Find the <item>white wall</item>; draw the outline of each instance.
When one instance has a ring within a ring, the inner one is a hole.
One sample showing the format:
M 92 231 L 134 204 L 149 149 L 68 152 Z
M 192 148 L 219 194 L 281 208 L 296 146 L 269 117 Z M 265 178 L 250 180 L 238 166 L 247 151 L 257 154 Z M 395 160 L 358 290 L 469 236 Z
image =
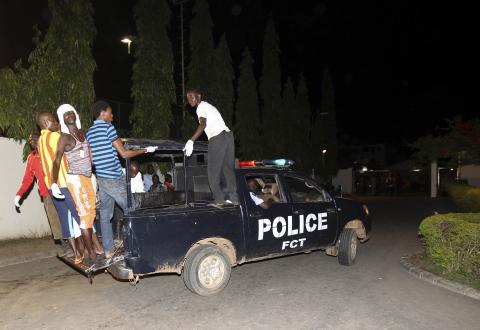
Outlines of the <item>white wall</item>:
M 6 239 L 30 237 L 38 237 L 45 236 L 50 234 L 50 228 L 48 222 L 38 191 L 36 183 L 21 206 L 20 213 L 16 212 L 14 204 L 14 198 L 17 191 L 20 187 L 24 172 L 26 163 L 22 162 L 22 156 L 23 144 L 7 138 L 0 137 L 0 154 L 2 159 L 0 163 L 0 171 L 1 175 L 0 184 L 0 240 Z
M 476 165 L 466 165 L 468 166 L 464 166 L 460 167 L 460 175 L 461 179 L 466 179 L 468 180 L 468 184 L 474 186 L 480 186 L 480 166 Z
M 339 184 L 342 188 L 343 193 L 346 193 L 351 194 L 353 191 L 353 177 L 352 168 L 348 168 L 346 169 L 339 169 L 336 176 L 333 178 L 332 183 L 335 189 Z

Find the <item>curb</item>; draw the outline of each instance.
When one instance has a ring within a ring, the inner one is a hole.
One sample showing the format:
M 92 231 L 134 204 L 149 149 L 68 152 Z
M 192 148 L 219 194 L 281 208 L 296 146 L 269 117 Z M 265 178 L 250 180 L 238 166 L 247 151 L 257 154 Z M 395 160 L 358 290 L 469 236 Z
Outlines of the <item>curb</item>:
M 411 274 L 418 278 L 437 286 L 441 287 L 448 290 L 480 301 L 480 290 L 475 289 L 462 284 L 457 283 L 446 279 L 428 272 L 412 263 L 409 259 L 414 255 L 403 255 L 400 260 L 401 265 Z
M 34 261 L 48 258 L 57 256 L 57 251 L 50 251 L 46 252 L 39 252 L 25 256 L 13 257 L 8 258 L 0 259 L 0 268 L 15 265 Z

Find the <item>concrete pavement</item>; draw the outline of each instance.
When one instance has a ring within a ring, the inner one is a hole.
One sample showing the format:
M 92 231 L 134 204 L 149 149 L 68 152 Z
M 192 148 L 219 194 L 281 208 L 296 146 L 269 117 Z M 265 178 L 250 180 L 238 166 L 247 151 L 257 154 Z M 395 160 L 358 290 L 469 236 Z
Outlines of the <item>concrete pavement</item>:
M 3 267 L 42 259 L 55 256 L 62 251 L 60 245 L 54 243 L 51 237 L 45 237 L 43 238 L 36 238 L 20 239 L 0 241 L 0 267 Z
M 373 233 L 370 241 L 361 245 L 356 263 L 350 267 L 340 266 L 335 258 L 316 252 L 242 265 L 233 269 L 231 281 L 225 291 L 214 297 L 200 297 L 187 290 L 178 274 L 145 277 L 135 286 L 116 281 L 106 273 L 95 276 L 92 286 L 85 278 L 54 258 L 0 268 L 0 308 L 3 312 L 0 321 L 0 328 L 13 329 L 92 329 L 96 328 L 109 329 L 127 328 L 138 329 L 163 329 L 181 328 L 203 329 L 220 328 L 249 329 L 478 329 L 480 302 L 429 284 L 410 275 L 400 265 L 400 256 L 421 250 L 421 245 L 417 236 L 419 221 L 436 211 L 442 213 L 452 210 L 448 201 L 425 198 L 389 199 L 367 200 L 373 219 Z

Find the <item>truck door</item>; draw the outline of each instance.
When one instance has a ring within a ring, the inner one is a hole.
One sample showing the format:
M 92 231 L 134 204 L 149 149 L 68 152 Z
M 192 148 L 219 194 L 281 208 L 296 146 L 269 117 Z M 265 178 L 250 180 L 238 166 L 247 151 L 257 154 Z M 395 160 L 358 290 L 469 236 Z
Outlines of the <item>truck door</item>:
M 285 221 L 292 212 L 290 203 L 288 203 L 286 195 L 279 185 L 278 175 L 274 174 L 260 174 L 257 173 L 244 175 L 242 184 L 245 185 L 243 190 L 246 203 L 247 233 L 246 237 L 247 247 L 247 259 L 257 259 L 269 256 L 284 254 L 282 247 L 282 238 L 286 233 L 286 226 L 284 229 L 281 223 L 286 223 Z M 255 198 L 270 200 L 268 209 L 265 209 L 260 206 L 256 205 Z M 248 180 L 254 180 L 257 185 L 257 190 L 251 194 L 247 184 Z
M 338 228 L 337 211 L 333 200 L 326 191 L 307 178 L 303 178 L 290 173 L 284 175 L 284 181 L 285 189 L 288 193 L 292 208 L 293 217 L 299 219 L 300 226 L 299 230 L 306 239 L 303 243 L 304 248 L 313 248 L 330 245 L 334 242 Z

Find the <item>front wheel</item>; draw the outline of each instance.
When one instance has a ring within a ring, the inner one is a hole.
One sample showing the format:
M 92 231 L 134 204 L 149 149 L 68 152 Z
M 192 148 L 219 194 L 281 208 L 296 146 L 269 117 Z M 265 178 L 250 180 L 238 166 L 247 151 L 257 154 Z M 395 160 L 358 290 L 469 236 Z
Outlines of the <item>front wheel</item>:
M 338 262 L 342 265 L 350 266 L 354 264 L 356 257 L 357 253 L 358 241 L 356 233 L 354 229 L 347 228 L 342 231 L 340 235 L 338 243 Z
M 231 270 L 231 266 L 227 257 L 221 248 L 214 245 L 200 245 L 192 251 L 186 260 L 182 272 L 182 277 L 187 288 L 193 292 L 203 296 L 207 296 L 216 294 L 223 290 L 227 285 L 230 278 Z

